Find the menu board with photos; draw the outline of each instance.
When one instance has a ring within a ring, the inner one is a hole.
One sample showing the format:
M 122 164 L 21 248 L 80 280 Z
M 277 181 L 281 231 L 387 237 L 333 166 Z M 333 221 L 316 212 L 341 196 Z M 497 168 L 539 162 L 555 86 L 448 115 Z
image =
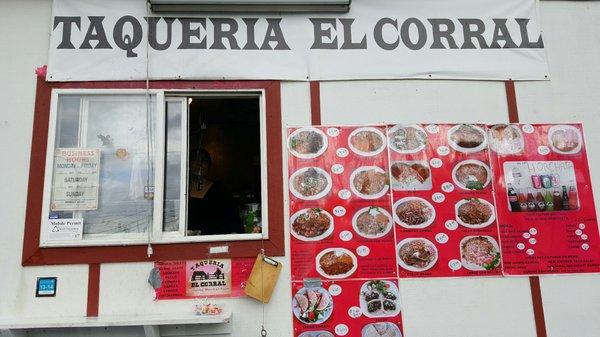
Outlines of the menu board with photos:
M 555 273 L 599 272 L 598 230 L 581 125 L 537 125 L 415 124 L 410 125 L 337 126 L 292 128 L 288 129 L 291 254 L 294 322 L 295 337 L 374 336 L 402 336 L 398 278 L 491 276 Z
M 492 167 L 495 174 L 494 181 L 505 275 L 521 275 L 600 272 L 599 236 L 586 150 L 581 124 L 559 125 L 542 124 L 530 125 L 496 125 L 490 128 L 490 142 Z
M 396 252 L 400 277 L 488 276 L 501 274 L 501 259 L 495 215 L 491 173 L 484 125 L 459 125 L 441 124 L 437 125 L 404 125 L 390 126 L 388 132 L 391 182 L 393 198 L 393 211 L 397 241 Z
M 389 165 L 386 136 L 387 126 L 363 127 L 328 127 L 290 129 L 288 134 L 289 156 L 289 165 L 291 260 L 294 324 L 295 336 L 307 337 L 356 336 L 379 336 L 380 332 L 392 337 L 401 336 L 400 300 L 397 277 L 397 265 L 394 253 L 396 241 L 391 206 L 391 192 L 388 173 Z

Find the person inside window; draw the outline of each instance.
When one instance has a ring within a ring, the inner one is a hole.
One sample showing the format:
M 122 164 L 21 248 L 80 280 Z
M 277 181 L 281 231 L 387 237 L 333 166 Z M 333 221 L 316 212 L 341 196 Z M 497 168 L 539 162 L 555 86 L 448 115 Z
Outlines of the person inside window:
M 221 182 L 216 181 L 212 181 L 207 178 L 212 162 L 210 155 L 205 149 L 200 149 L 191 153 L 189 165 L 189 186 L 188 209 L 188 235 L 208 235 L 238 233 L 244 233 L 239 215 L 239 211 L 231 194 Z

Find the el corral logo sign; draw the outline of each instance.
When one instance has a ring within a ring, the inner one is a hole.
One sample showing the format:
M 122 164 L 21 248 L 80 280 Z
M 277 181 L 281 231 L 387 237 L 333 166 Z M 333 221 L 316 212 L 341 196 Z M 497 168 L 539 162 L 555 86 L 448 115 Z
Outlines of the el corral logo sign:
M 231 260 L 227 259 L 221 260 L 217 260 L 207 259 L 209 260 L 187 261 L 187 296 L 203 296 L 226 295 L 231 293 Z

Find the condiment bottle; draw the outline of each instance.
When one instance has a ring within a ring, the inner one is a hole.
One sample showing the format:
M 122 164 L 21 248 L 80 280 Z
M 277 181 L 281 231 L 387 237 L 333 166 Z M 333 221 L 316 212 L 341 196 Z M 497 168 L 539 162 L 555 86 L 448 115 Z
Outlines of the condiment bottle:
M 526 211 L 528 210 L 527 199 L 525 193 L 521 190 L 520 190 L 517 196 L 520 208 L 520 211 Z
M 536 195 L 536 203 L 537 211 L 545 211 L 546 209 L 546 205 L 545 200 L 540 191 L 538 191 Z
M 566 186 L 562 186 L 562 195 L 561 199 L 562 203 L 562 209 L 564 210 L 568 210 L 570 209 L 568 193 L 567 192 Z
M 558 189 L 554 189 L 553 192 L 553 198 L 554 210 L 558 211 L 562 210 L 562 201 L 561 197 L 560 192 Z
M 521 212 L 520 205 L 517 194 L 512 185 L 508 185 L 508 197 L 511 211 L 514 212 Z
M 527 211 L 536 211 L 536 201 L 531 190 L 528 191 L 527 200 Z
M 578 208 L 578 199 L 577 192 L 574 185 L 569 188 L 568 196 L 569 200 L 569 208 L 573 210 L 579 209 Z
M 550 190 L 551 189 L 548 189 L 545 194 L 544 198 L 546 206 L 546 211 L 553 211 L 554 209 L 553 196 Z

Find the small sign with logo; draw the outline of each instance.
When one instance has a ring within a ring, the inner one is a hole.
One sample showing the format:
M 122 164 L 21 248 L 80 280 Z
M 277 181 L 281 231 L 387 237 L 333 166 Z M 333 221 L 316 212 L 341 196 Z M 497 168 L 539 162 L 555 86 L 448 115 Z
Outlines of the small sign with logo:
M 48 232 L 48 241 L 60 241 L 81 240 L 83 232 L 83 219 L 79 218 L 80 219 L 49 219 Z
M 57 281 L 57 277 L 41 277 L 37 279 L 36 293 L 36 297 L 53 297 L 56 295 Z
M 231 260 L 227 259 L 221 259 L 217 260 L 211 259 L 205 260 L 187 261 L 187 285 L 186 290 L 187 296 L 203 296 L 226 295 L 231 294 Z
M 179 261 L 170 261 L 156 262 L 155 266 L 160 272 L 161 277 L 163 281 L 161 287 L 156 289 L 156 299 L 160 300 L 173 299 L 219 297 L 240 297 L 245 295 L 243 289 L 253 267 L 254 259 L 250 258 L 237 258 L 235 259 L 214 259 Z

